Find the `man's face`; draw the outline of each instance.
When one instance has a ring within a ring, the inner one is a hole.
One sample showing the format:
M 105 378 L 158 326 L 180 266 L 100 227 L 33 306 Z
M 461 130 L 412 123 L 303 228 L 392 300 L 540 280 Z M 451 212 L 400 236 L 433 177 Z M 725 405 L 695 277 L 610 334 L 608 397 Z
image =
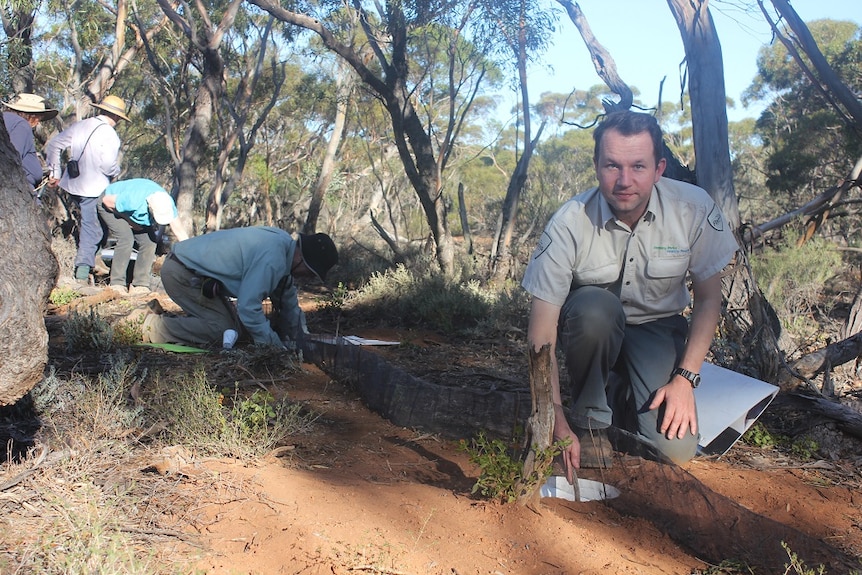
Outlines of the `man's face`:
M 664 158 L 656 163 L 652 140 L 647 132 L 626 136 L 611 128 L 603 135 L 595 165 L 600 191 L 611 207 L 616 217 L 633 228 L 645 212 L 653 186 L 660 178 L 666 166 Z

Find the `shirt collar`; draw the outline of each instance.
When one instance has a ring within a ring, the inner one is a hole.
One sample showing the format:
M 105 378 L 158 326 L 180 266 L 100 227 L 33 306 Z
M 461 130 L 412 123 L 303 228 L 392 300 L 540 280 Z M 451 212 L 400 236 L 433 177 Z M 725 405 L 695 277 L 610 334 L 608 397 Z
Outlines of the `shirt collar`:
M 600 221 L 603 228 L 609 229 L 609 227 L 618 225 L 617 220 L 608 202 L 597 187 L 595 191 L 598 200 Z M 648 203 L 646 211 L 640 221 L 655 222 L 660 212 L 660 203 L 658 199 L 658 195 L 659 191 L 657 185 L 654 185 Z

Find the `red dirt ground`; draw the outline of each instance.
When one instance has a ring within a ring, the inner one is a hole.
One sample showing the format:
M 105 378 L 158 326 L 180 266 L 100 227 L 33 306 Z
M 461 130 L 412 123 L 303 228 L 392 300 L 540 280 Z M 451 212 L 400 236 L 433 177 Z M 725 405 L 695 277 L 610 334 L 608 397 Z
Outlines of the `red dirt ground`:
M 782 573 L 789 559 L 780 542 L 790 540 L 790 549 L 811 567 L 825 562 L 828 573 L 845 573 L 858 568 L 862 550 L 862 498 L 858 490 L 860 476 L 854 464 L 844 461 L 796 463 L 774 454 L 739 445 L 720 460 L 699 458 L 671 472 L 644 460 L 624 459 L 605 480 L 623 490 L 619 504 L 544 499 L 538 509 L 482 501 L 469 494 L 479 472 L 454 442 L 395 426 L 368 410 L 353 393 L 310 364 L 305 375 L 279 390 L 295 400 L 305 402 L 322 415 L 312 435 L 300 437 L 279 455 L 252 467 L 229 462 L 210 462 L 207 467 L 247 486 L 243 491 L 255 495 L 208 508 L 209 523 L 200 535 L 209 551 L 197 566 L 207 573 L 398 574 L 694 574 L 749 554 L 765 559 L 754 573 Z M 644 501 L 656 506 L 645 515 L 631 511 Z M 709 573 L 749 573 L 729 567 Z
M 862 499 L 858 466 L 861 451 L 830 460 L 795 460 L 780 453 L 737 444 L 722 459 L 698 458 L 679 469 L 629 456 L 619 456 L 614 467 L 602 479 L 621 490 L 621 497 L 604 502 L 572 502 L 544 498 L 537 508 L 483 501 L 470 493 L 480 471 L 454 441 L 396 426 L 367 409 L 352 390 L 311 364 L 304 364 L 304 372 L 270 387 L 271 393 L 307 404 L 319 416 L 311 433 L 300 435 L 265 459 L 248 464 L 225 460 L 182 461 L 175 472 L 179 489 L 185 481 L 207 485 L 211 496 L 183 512 L 195 518 L 194 546 L 176 545 L 177 562 L 193 561 L 198 572 L 213 574 L 358 574 L 465 575 L 798 573 L 784 570 L 790 559 L 780 545 L 784 540 L 808 567 L 824 564 L 830 575 L 862 571 Z M 498 375 L 510 372 L 501 366 L 527 360 L 516 344 L 502 343 L 491 351 L 451 344 L 428 335 L 376 331 L 358 335 L 411 341 L 417 358 L 433 355 L 474 374 L 494 369 Z M 415 371 L 429 370 L 428 364 L 416 366 Z

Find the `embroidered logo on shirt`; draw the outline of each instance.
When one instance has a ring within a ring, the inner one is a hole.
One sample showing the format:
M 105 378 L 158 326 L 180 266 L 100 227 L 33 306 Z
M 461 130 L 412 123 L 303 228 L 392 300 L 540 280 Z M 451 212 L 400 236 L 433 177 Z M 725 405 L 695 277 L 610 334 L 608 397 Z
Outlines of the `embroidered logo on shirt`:
M 724 221 L 723 216 L 717 205 L 714 205 L 713 208 L 708 217 L 707 220 L 710 226 L 715 230 L 720 232 L 724 230 Z
M 548 232 L 543 232 L 540 238 L 537 246 L 534 252 L 533 259 L 538 259 L 550 246 L 552 242 L 551 237 L 546 233 Z
M 655 246 L 652 248 L 653 256 L 662 258 L 671 257 L 682 257 L 690 254 L 690 249 L 676 246 Z

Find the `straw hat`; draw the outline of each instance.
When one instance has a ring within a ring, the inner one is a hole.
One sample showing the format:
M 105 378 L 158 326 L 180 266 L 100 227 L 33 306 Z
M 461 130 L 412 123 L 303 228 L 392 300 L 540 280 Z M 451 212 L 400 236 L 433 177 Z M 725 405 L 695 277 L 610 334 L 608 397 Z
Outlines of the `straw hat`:
M 126 114 L 126 104 L 123 99 L 113 95 L 107 95 L 99 104 L 92 104 L 92 106 L 119 117 L 127 121 L 131 120 Z
M 46 107 L 44 98 L 35 94 L 27 93 L 19 93 L 9 102 L 3 104 L 8 108 L 20 112 L 40 115 L 42 120 L 50 120 L 57 116 L 58 110 Z

